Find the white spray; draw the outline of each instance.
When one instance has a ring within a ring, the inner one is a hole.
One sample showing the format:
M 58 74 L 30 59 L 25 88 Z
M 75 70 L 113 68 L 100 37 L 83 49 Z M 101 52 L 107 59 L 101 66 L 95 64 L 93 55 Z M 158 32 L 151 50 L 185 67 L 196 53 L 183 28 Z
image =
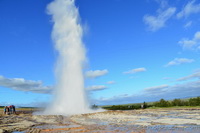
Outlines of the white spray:
M 45 112 L 48 114 L 56 114 L 65 115 L 74 114 L 85 113 L 89 111 L 89 107 L 87 103 L 85 89 L 84 91 L 84 87 L 83 64 L 86 59 L 85 50 L 84 46 L 82 42 L 83 31 L 81 25 L 79 21 L 79 16 L 78 9 L 76 8 L 74 0 L 55 0 L 47 6 L 48 14 L 52 15 L 52 19 L 54 23 L 52 34 L 52 37 L 54 41 L 56 50 L 58 51 L 58 60 L 56 66 L 56 72 L 55 70 L 57 80 L 53 102 L 49 108 Z

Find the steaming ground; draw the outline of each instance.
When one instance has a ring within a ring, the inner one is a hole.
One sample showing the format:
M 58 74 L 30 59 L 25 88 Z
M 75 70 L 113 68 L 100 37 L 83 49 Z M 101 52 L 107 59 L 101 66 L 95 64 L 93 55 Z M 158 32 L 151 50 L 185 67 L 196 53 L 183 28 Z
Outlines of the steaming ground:
M 11 116 L 4 115 L 0 115 L 0 133 L 5 132 L 20 131 L 32 133 L 44 133 L 48 132 L 50 133 L 83 132 L 89 132 L 87 133 L 96 132 L 130 132 L 134 133 L 139 132 L 141 133 L 146 132 L 156 132 L 156 133 L 160 132 L 164 133 L 168 132 L 195 133 L 200 132 L 200 108 L 186 109 L 178 109 L 148 109 L 142 110 L 120 111 L 109 111 L 94 113 L 74 115 L 70 116 L 54 115 L 32 115 L 30 112 L 26 114 L 22 113 L 22 112 L 17 115 L 9 115 Z

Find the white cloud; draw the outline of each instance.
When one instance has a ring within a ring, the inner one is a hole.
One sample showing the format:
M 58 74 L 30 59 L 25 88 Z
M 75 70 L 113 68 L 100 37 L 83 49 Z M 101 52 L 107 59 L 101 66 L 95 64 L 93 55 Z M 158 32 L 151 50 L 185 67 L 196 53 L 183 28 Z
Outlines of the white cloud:
M 196 40 L 200 41 L 200 31 L 198 32 L 196 32 L 194 36 L 194 40 L 195 40 L 198 41 Z
M 182 44 L 183 49 L 193 49 L 197 43 L 195 41 L 186 39 L 185 38 L 183 39 L 180 41 L 179 40 L 179 44 Z
M 193 59 L 181 58 L 175 58 L 175 59 L 166 64 L 165 67 L 177 65 L 188 63 L 191 63 L 195 61 Z
M 107 87 L 103 85 L 93 85 L 95 86 L 90 86 L 86 88 L 86 90 L 91 91 L 97 91 L 106 89 Z
M 186 5 L 182 10 L 183 11 L 181 11 L 177 14 L 177 18 L 187 17 L 192 14 L 197 13 L 199 13 L 200 11 L 200 4 L 195 4 L 196 0 L 191 0 L 193 1 L 189 1 Z
M 151 87 L 143 89 L 145 90 L 145 92 L 149 93 L 150 91 L 150 93 L 159 91 L 163 91 L 170 86 L 167 85 L 161 85 L 159 86 Z
M 198 71 L 194 73 L 188 76 L 187 76 L 177 79 L 177 81 L 184 81 L 192 79 L 199 78 L 200 80 L 200 71 Z
M 54 87 L 48 86 L 43 86 L 41 81 L 26 80 L 22 78 L 6 78 L 2 76 L 0 76 L 0 86 L 4 87 L 9 88 L 20 91 L 24 91 L 36 93 L 42 93 L 46 94 L 51 93 L 51 92 L 53 88 Z
M 160 8 L 162 9 L 168 6 L 168 4 L 167 0 L 155 0 L 156 2 L 160 4 Z
M 192 21 L 187 22 L 184 26 L 184 28 L 188 28 L 192 25 Z
M 86 72 L 86 74 L 85 74 L 87 78 L 96 78 L 107 74 L 108 72 L 108 70 L 106 69 L 102 70 L 97 70 L 93 71 L 91 70 Z
M 109 81 L 105 84 L 115 84 L 117 82 L 113 81 Z
M 200 92 L 200 80 L 192 82 L 190 82 L 182 84 L 178 84 L 170 86 L 166 85 L 163 85 L 155 87 L 150 87 L 143 90 L 144 91 L 139 93 L 141 94 L 123 95 L 114 96 L 110 98 L 102 98 L 94 101 L 96 102 L 96 103 L 104 105 L 124 104 L 131 103 L 141 103 L 145 101 L 146 102 L 157 101 L 163 98 L 167 100 L 177 98 L 182 98 L 199 96 Z
M 184 38 L 180 41 L 178 43 L 182 45 L 183 49 L 198 50 L 200 46 L 200 31 L 197 31 L 194 35 L 193 39 Z
M 154 31 L 158 30 L 163 27 L 165 26 L 166 21 L 170 19 L 176 11 L 176 8 L 174 7 L 170 7 L 164 10 L 160 9 L 157 10 L 157 16 L 147 15 L 145 15 L 143 19 L 146 25 L 148 25 L 149 30 Z
M 146 68 L 137 68 L 135 69 L 130 70 L 122 73 L 126 74 L 132 74 L 140 72 L 142 72 L 146 71 Z

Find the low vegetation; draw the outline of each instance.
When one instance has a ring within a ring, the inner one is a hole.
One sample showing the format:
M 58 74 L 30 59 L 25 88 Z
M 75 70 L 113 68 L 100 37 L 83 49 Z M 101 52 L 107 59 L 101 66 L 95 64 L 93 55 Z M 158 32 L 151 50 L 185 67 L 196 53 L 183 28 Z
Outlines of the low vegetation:
M 197 98 L 191 98 L 186 100 L 176 99 L 175 99 L 171 101 L 167 101 L 163 99 L 162 99 L 159 101 L 154 103 L 153 105 L 156 107 L 165 107 L 180 106 L 200 106 L 200 97 L 195 97 Z
M 131 104 L 121 105 L 102 106 L 103 109 L 110 110 L 129 110 L 145 108 L 155 108 L 172 107 L 197 107 L 199 106 L 200 108 L 200 97 L 195 97 L 197 98 L 183 99 L 176 99 L 168 101 L 163 99 L 160 99 L 160 101 L 147 103 L 144 102 L 144 103 Z M 93 106 L 97 107 L 96 105 Z

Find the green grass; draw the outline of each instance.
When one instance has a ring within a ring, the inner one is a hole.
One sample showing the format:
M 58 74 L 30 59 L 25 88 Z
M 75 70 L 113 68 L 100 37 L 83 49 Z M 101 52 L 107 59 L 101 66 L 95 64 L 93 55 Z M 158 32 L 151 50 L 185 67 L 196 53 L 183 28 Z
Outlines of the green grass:
M 196 108 L 198 109 L 200 108 L 199 103 L 199 99 L 200 97 L 196 97 L 192 98 L 176 99 L 171 100 L 167 100 L 161 99 L 160 101 L 154 102 L 145 102 L 146 107 L 145 108 L 151 109 L 168 108 L 176 109 L 179 108 L 177 109 L 185 108 L 183 109 L 190 108 L 188 109 L 192 108 Z M 140 106 L 145 103 L 132 103 L 127 104 L 115 105 L 110 105 L 98 106 L 107 110 L 128 110 L 137 109 L 141 109 L 141 107 Z M 188 106 L 191 105 L 193 106 Z
M 196 109 L 200 109 L 200 106 L 172 106 L 170 107 L 150 107 L 147 109 L 161 109 L 166 108 L 179 109 L 188 109 L 186 108 L 190 109 L 195 108 Z

